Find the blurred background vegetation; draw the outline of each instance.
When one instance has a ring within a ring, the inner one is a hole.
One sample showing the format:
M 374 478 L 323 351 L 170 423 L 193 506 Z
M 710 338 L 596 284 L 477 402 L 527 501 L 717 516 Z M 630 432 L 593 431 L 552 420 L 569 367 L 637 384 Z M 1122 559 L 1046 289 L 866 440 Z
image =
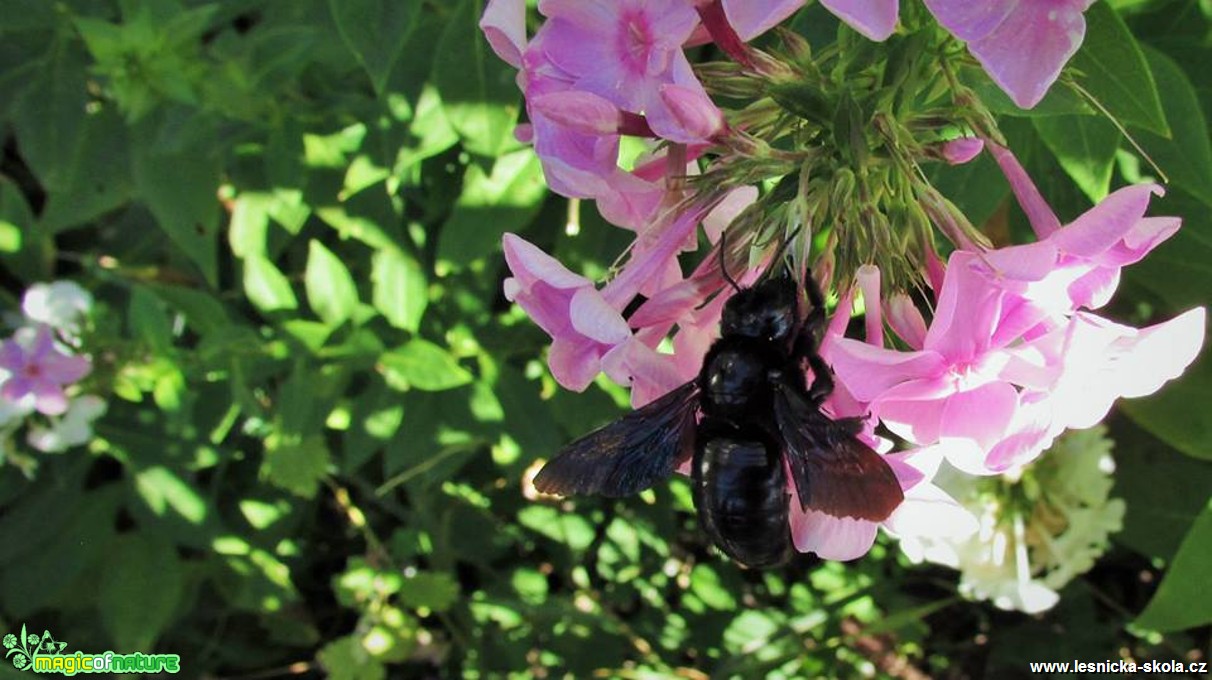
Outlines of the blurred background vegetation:
M 87 384 L 110 402 L 89 446 L 57 455 L 33 453 L 10 431 L 0 475 L 0 632 L 44 628 L 74 649 L 180 653 L 186 676 L 265 678 L 327 673 L 336 678 L 604 675 L 621 677 L 1010 676 L 1025 674 L 1027 660 L 1207 658 L 1212 603 L 1203 580 L 1212 557 L 1212 440 L 1207 413 L 1212 366 L 1206 359 L 1160 397 L 1132 403 L 1110 423 L 1119 469 L 1114 493 L 1128 502 L 1124 529 L 1097 568 L 1066 587 L 1055 610 L 1032 617 L 961 600 L 950 570 L 910 565 L 890 540 L 853 565 L 801 556 L 784 570 L 743 572 L 711 550 L 695 524 L 688 485 L 680 479 L 633 499 L 536 500 L 527 496 L 526 472 L 575 436 L 622 413 L 627 395 L 604 381 L 577 395 L 557 389 L 542 360 L 546 336 L 502 298 L 501 233 L 518 230 L 587 276 L 600 277 L 629 237 L 580 205 L 580 233 L 566 234 L 569 203 L 546 191 L 538 161 L 511 133 L 522 108 L 512 69 L 494 57 L 476 27 L 481 1 L 361 0 L 0 0 L 0 293 L 13 309 L 30 283 L 72 278 L 98 300 L 85 343 L 95 363 Z M 1126 275 L 1114 312 L 1136 324 L 1206 302 L 1212 253 L 1212 162 L 1205 113 L 1212 105 L 1209 3 L 1118 1 L 1083 49 L 1133 49 L 1151 78 L 1169 128 L 1132 128 L 1174 182 L 1152 213 L 1185 215 L 1180 235 Z M 1140 161 L 1104 119 L 1060 109 L 1023 116 L 1007 104 L 1001 124 L 1063 219 L 1089 208 L 1091 186 L 1138 177 Z M 995 165 L 984 160 L 935 177 L 975 220 L 1022 228 Z M 837 20 L 812 4 L 792 24 L 818 42 L 838 35 Z M 1132 623 L 1156 595 L 1150 628 Z

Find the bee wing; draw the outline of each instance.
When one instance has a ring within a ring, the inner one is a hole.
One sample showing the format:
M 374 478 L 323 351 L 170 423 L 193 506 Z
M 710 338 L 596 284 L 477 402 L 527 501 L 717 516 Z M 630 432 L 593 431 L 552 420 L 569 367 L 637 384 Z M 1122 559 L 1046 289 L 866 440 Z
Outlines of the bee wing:
M 873 521 L 883 521 L 903 500 L 902 489 L 890 466 L 882 457 L 854 436 L 853 432 L 843 424 L 830 419 L 790 385 L 778 384 L 774 401 L 777 425 L 785 444 L 785 452 L 802 509 L 813 509 L 835 517 L 850 517 Z
M 563 495 L 584 494 L 599 494 L 611 497 L 625 496 L 641 491 L 672 475 L 679 464 L 692 453 L 699 392 L 697 384 L 691 381 L 675 389 L 661 398 L 569 444 L 542 468 L 534 480 L 535 488 L 544 493 Z

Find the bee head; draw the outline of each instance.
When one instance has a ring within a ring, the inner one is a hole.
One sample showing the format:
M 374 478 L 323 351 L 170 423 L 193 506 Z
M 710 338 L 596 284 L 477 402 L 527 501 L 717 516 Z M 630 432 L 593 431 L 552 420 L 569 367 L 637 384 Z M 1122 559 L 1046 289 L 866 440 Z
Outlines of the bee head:
M 724 306 L 721 321 L 721 334 L 726 335 L 736 335 L 780 342 L 788 340 L 799 324 L 797 289 L 792 278 L 785 272 L 779 275 L 762 279 L 751 288 L 740 290 Z

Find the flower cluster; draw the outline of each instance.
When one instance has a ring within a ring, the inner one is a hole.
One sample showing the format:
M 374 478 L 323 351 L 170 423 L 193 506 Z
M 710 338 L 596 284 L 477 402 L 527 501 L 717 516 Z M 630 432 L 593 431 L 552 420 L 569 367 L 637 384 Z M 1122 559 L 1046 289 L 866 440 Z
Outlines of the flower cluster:
M 1115 466 L 1110 454 L 1112 443 L 1102 426 L 1061 436 L 1043 459 L 998 477 L 975 477 L 952 471 L 941 473 L 936 481 L 978 518 L 979 530 L 965 538 L 911 537 L 901 540 L 901 549 L 915 561 L 928 561 L 961 570 L 960 592 L 975 599 L 990 600 L 998 608 L 1035 613 L 1051 608 L 1059 599 L 1057 591 L 1072 579 L 1092 568 L 1096 559 L 1107 549 L 1109 536 L 1121 529 L 1125 508 L 1124 501 L 1110 497 Z
M 1118 398 L 1148 395 L 1185 371 L 1203 343 L 1204 309 L 1139 330 L 1093 314 L 1111 299 L 1123 267 L 1138 261 L 1180 227 L 1178 218 L 1145 216 L 1158 185 L 1125 186 L 1070 223 L 1063 225 L 1004 142 L 992 113 L 956 74 L 972 57 L 1019 106 L 1032 107 L 1044 97 L 1082 41 L 1089 0 L 1007 2 L 926 0 L 926 11 L 899 25 L 897 0 L 824 0 L 823 5 L 868 39 L 896 41 L 898 63 L 874 67 L 862 50 L 813 49 L 799 34 L 776 28 L 803 4 L 794 0 L 541 0 L 544 22 L 528 39 L 523 0 L 490 0 L 480 24 L 496 53 L 517 69 L 529 122 L 519 127 L 518 138 L 533 143 L 551 189 L 573 199 L 593 199 L 605 219 L 635 233 L 626 258 L 601 288 L 516 234 L 505 235 L 503 247 L 511 273 L 504 292 L 553 338 L 548 361 L 558 383 L 581 391 L 601 373 L 630 388 L 636 408 L 695 377 L 717 333 L 721 311 L 735 288 L 753 283 L 778 253 L 838 296 L 837 311 L 821 343 L 821 354 L 835 371 L 837 386 L 824 408 L 831 416 L 864 418 L 863 439 L 886 458 L 906 493 L 904 503 L 881 526 L 907 544 L 988 536 L 986 511 L 957 502 L 962 487 L 936 483 L 936 472 L 993 478 L 1018 474 L 1067 431 L 1096 426 Z M 930 162 L 965 163 L 988 152 L 1003 171 L 1037 238 L 1032 243 L 996 247 L 926 177 L 920 166 Z M 791 502 L 791 532 L 797 549 L 833 559 L 853 559 L 868 551 L 880 527 L 874 522 L 801 511 Z M 690 65 L 685 49 L 709 43 L 725 59 Z M 865 340 L 845 337 L 853 305 L 864 308 Z M 688 275 L 680 259 L 706 245 Z M 901 452 L 877 428 L 904 441 Z M 750 41 L 775 28 L 758 48 Z
M 6 442 L 23 423 L 27 425 L 26 441 L 31 447 L 44 452 L 60 452 L 88 441 L 92 435 L 91 423 L 106 409 L 105 401 L 94 395 L 80 393 L 78 383 L 92 371 L 91 359 L 81 353 L 81 335 L 93 302 L 91 295 L 72 281 L 59 281 L 47 284 L 34 284 L 23 295 L 21 315 L 16 318 L 17 329 L 0 347 L 0 429 Z

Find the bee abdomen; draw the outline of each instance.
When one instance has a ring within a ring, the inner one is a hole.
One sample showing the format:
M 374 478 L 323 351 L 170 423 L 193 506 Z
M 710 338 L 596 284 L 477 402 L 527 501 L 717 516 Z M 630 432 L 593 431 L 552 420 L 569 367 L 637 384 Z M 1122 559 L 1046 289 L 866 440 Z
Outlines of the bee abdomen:
M 741 428 L 714 424 L 704 424 L 697 438 L 693 471 L 696 507 L 706 532 L 723 552 L 741 564 L 754 568 L 777 566 L 789 558 L 791 545 L 788 521 L 788 496 L 781 452 L 776 443 L 759 428 Z

